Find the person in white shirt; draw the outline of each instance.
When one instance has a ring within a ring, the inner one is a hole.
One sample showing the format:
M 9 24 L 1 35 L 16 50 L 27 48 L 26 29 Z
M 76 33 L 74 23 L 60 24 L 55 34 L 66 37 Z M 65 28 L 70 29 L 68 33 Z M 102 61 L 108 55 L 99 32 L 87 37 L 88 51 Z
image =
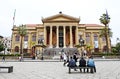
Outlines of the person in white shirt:
M 63 65 L 65 66 L 67 62 L 67 57 L 66 53 L 63 53 L 63 57 L 64 63 Z

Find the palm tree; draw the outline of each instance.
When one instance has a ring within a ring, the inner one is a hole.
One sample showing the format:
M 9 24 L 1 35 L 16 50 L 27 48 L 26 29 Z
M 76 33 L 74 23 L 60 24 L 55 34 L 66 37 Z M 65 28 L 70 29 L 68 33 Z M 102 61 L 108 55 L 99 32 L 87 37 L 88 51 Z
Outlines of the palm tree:
M 106 41 L 107 52 L 109 52 L 108 41 L 108 37 L 112 36 L 112 31 L 111 33 L 108 25 L 110 21 L 110 18 L 106 12 L 106 14 L 102 14 L 102 15 L 99 20 L 100 20 L 100 21 L 104 26 L 105 24 L 105 28 L 102 29 L 100 34 L 101 38 L 102 36 L 105 37 Z
M 18 27 L 18 33 L 20 36 L 21 40 L 20 45 L 20 49 L 21 59 L 23 59 L 23 47 L 22 46 L 23 42 L 23 38 L 27 33 L 26 25 L 22 25 Z

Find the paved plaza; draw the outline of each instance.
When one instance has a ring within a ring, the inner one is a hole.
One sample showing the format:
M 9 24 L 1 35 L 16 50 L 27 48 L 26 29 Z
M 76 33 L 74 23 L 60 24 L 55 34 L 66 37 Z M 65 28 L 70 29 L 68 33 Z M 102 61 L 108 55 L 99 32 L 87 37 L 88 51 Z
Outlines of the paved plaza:
M 5 70 L 0 70 L 0 79 L 120 79 L 120 61 L 95 61 L 96 65 L 97 72 L 93 74 L 89 73 L 80 73 L 78 69 L 78 71 L 74 71 L 73 69 L 73 73 L 69 74 L 68 73 L 68 67 L 64 67 L 63 64 L 63 62 L 0 62 L 0 65 L 8 65 L 6 66 L 10 65 L 14 66 L 13 71 L 13 73 L 7 73 L 7 69 Z

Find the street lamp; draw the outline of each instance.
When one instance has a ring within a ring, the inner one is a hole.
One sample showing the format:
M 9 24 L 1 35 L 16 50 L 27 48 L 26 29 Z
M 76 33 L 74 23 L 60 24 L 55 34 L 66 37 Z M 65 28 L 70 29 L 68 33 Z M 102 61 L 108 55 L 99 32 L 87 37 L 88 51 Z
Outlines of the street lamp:
M 42 49 L 42 55 L 41 60 L 43 60 L 44 59 L 43 54 L 43 46 Z
M 81 53 L 83 57 L 83 53 L 82 46 L 84 46 L 84 41 L 81 35 L 80 34 L 79 42 L 81 49 Z
M 42 39 L 39 39 L 38 43 L 42 48 L 42 54 L 41 57 L 42 55 L 41 60 L 45 59 L 43 57 L 43 51 L 44 43 L 44 39 L 40 38 Z

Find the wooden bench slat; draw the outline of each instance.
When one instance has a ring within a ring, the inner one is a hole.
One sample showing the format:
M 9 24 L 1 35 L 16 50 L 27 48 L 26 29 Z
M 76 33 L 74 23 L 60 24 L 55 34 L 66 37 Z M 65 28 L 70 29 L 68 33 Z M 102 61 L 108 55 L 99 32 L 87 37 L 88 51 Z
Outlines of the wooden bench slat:
M 76 66 L 78 67 L 69 67 L 69 73 L 71 73 L 71 69 L 78 69 L 83 70 L 81 69 L 87 69 L 87 74 L 89 71 L 89 69 L 91 73 L 94 73 L 94 67 L 82 67 Z M 84 71 L 85 71 L 86 70 L 84 70 Z

